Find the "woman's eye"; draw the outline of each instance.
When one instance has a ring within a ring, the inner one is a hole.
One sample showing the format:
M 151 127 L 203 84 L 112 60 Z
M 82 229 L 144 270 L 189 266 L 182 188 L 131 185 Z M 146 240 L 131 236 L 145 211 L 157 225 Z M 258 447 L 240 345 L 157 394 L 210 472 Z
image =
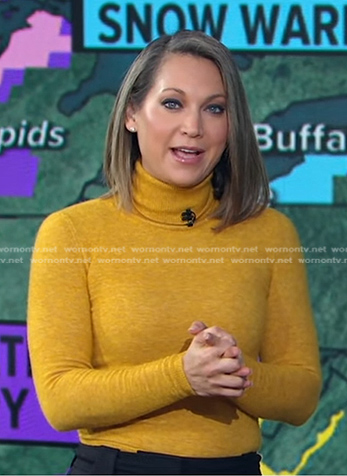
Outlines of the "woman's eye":
M 171 109 L 177 109 L 181 107 L 181 105 L 180 101 L 173 99 L 165 99 L 162 103 L 166 108 Z
M 212 104 L 207 107 L 208 110 L 214 114 L 221 114 L 225 112 L 225 107 L 221 105 L 216 104 Z

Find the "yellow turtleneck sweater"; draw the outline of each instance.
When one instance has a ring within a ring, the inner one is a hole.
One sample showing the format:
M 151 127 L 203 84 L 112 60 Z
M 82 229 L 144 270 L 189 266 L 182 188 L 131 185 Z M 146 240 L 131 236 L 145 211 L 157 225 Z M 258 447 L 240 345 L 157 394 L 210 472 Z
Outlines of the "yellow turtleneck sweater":
M 320 393 L 321 379 L 316 336 L 308 295 L 305 271 L 298 260 L 300 252 L 289 250 L 300 246 L 295 229 L 289 220 L 277 211 L 269 209 L 257 217 L 217 233 L 210 230 L 218 222 L 207 217 L 216 206 L 209 177 L 193 189 L 182 189 L 162 183 L 149 175 L 138 162 L 136 170 L 134 189 L 134 213 L 127 213 L 117 207 L 114 198 L 92 200 L 54 213 L 43 222 L 37 237 L 31 270 L 29 300 L 29 343 L 34 379 L 42 408 L 49 422 L 60 431 L 78 429 L 83 444 L 104 445 L 128 451 L 141 450 L 193 457 L 225 457 L 258 450 L 261 442 L 258 418 L 280 420 L 296 425 L 304 422 L 314 411 Z M 181 358 L 192 340 L 187 330 L 194 319 L 220 326 L 236 337 L 248 366 L 253 369 L 253 386 L 239 399 L 197 397 L 185 377 Z M 190 207 L 198 216 L 194 226 L 188 227 L 181 219 L 181 212 Z M 288 248 L 288 251 L 265 250 L 267 248 Z

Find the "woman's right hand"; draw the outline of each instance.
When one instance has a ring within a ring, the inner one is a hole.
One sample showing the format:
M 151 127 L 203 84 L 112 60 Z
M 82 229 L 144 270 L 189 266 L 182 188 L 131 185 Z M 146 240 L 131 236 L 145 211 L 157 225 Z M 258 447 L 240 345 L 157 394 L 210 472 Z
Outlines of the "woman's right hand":
M 251 373 L 251 369 L 244 366 L 240 349 L 237 347 L 235 339 L 228 333 L 219 327 L 214 326 L 200 331 L 196 334 L 183 359 L 185 373 L 190 384 L 195 391 L 200 396 L 214 396 L 237 397 L 242 396 L 246 388 L 250 387 L 251 383 L 247 378 Z

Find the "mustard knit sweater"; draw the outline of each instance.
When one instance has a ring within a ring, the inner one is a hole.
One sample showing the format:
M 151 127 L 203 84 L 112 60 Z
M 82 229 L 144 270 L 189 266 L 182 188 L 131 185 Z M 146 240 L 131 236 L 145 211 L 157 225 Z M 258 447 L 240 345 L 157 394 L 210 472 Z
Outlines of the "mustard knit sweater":
M 37 237 L 30 278 L 28 327 L 30 352 L 35 384 L 42 409 L 52 426 L 61 431 L 77 429 L 84 444 L 113 446 L 126 451 L 140 450 L 195 457 L 226 457 L 259 450 L 261 442 L 258 418 L 278 420 L 298 425 L 306 421 L 315 409 L 320 394 L 321 380 L 316 334 L 313 322 L 304 267 L 300 262 L 299 241 L 292 223 L 276 210 L 268 209 L 259 216 L 218 233 L 210 229 L 218 222 L 207 217 L 216 206 L 209 177 L 193 189 L 182 189 L 165 184 L 150 176 L 138 162 L 134 185 L 134 211 L 130 214 L 117 207 L 115 198 L 100 198 L 70 207 L 52 214 L 42 224 Z M 197 397 L 184 374 L 182 358 L 192 339 L 187 330 L 194 319 L 204 321 L 208 326 L 217 325 L 234 335 L 245 357 L 246 364 L 253 369 L 252 378 L 254 385 L 239 399 Z M 198 215 L 194 226 L 188 227 L 181 219 L 181 212 L 189 207 Z

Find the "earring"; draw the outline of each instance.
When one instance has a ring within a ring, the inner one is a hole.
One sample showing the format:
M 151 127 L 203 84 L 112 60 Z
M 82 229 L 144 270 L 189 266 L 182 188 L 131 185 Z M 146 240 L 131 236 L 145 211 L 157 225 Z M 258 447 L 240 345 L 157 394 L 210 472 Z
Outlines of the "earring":
M 135 133 L 136 132 L 136 128 L 134 127 L 130 127 L 129 130 L 130 132 Z

